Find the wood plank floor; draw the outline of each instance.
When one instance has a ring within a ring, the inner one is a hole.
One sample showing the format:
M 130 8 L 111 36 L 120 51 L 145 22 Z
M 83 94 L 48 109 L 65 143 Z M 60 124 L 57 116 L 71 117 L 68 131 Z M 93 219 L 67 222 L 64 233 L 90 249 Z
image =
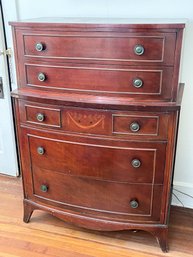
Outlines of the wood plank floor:
M 26 224 L 22 222 L 23 211 L 22 204 L 22 193 L 21 178 L 12 178 L 4 176 L 0 176 L 0 257 L 39 257 L 43 256 L 50 257 L 54 256 L 63 257 L 127 257 L 132 256 L 139 257 L 162 256 L 179 256 L 184 257 L 193 256 L 193 210 L 176 207 L 172 207 L 171 211 L 169 235 L 169 241 L 170 251 L 166 254 L 162 253 L 155 240 L 150 234 L 141 231 L 136 233 L 130 231 L 114 232 L 96 232 L 83 229 L 70 225 L 44 212 L 39 211 L 35 211 L 32 216 L 30 223 Z

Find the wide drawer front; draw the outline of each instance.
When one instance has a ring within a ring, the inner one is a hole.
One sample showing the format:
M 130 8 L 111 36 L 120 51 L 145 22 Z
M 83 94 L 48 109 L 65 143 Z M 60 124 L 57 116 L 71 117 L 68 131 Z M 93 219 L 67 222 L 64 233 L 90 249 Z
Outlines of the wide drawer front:
M 122 182 L 141 183 L 153 183 L 162 184 L 163 182 L 165 165 L 166 151 L 166 143 L 152 143 L 130 142 L 123 146 L 122 146 L 115 142 L 114 145 L 109 144 L 108 140 L 104 140 L 103 144 L 81 142 L 71 141 L 67 141 L 60 139 L 43 137 L 36 135 L 28 135 L 29 148 L 31 159 L 31 165 L 45 169 L 52 170 L 53 173 L 58 172 L 72 176 L 85 177 L 89 177 L 98 180 L 118 181 Z
M 67 66 L 56 66 L 34 65 L 27 64 L 25 67 L 26 71 L 26 80 L 25 84 L 29 86 L 38 88 L 64 90 L 79 92 L 86 92 L 102 94 L 130 96 L 139 98 L 158 99 L 162 98 L 165 99 L 171 99 L 171 88 L 173 76 L 173 67 L 149 68 L 142 67 L 137 69 L 133 68 L 124 69 L 108 68 L 84 67 L 79 66 L 75 67 Z
M 156 113 L 148 112 L 128 112 L 130 111 L 123 112 L 107 110 L 100 110 L 81 108 L 66 107 L 49 105 L 32 102 L 26 102 L 21 100 L 19 101 L 20 113 L 20 122 L 41 127 L 45 127 L 59 129 L 68 132 L 95 135 L 102 135 L 111 136 L 119 138 L 130 138 L 135 139 L 139 138 L 150 139 L 167 139 L 169 120 L 172 114 L 155 112 Z
M 33 174 L 33 195 L 41 201 L 46 201 L 51 202 L 56 205 L 62 206 L 66 209 L 77 209 L 86 215 L 95 213 L 94 215 L 106 217 L 109 219 L 111 217 L 129 220 L 142 220 L 146 219 L 159 221 L 160 217 L 160 211 L 162 195 L 162 186 L 143 185 L 135 184 L 107 182 L 105 181 L 99 181 L 87 178 L 80 178 L 53 172 L 35 167 L 32 172 Z
M 145 62 L 173 64 L 174 60 L 176 33 L 116 33 L 110 32 L 100 33 L 92 32 L 88 33 L 74 32 L 58 35 L 56 34 L 40 35 L 44 32 L 40 32 L 40 34 L 31 34 L 27 33 L 22 35 L 24 44 L 24 55 L 29 56 L 50 57 L 72 59 L 77 59 L 107 61 L 138 62 Z

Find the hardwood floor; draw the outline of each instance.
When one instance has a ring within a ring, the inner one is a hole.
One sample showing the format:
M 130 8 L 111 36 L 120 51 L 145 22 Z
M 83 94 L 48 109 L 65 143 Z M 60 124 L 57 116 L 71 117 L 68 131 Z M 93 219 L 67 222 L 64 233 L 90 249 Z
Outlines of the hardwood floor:
M 138 257 L 161 256 L 180 256 L 184 257 L 193 256 L 193 210 L 176 207 L 172 207 L 171 210 L 169 236 L 169 241 L 170 251 L 166 254 L 162 253 L 155 239 L 149 234 L 142 231 L 135 233 L 130 231 L 114 232 L 97 232 L 75 227 L 59 220 L 44 212 L 36 211 L 33 214 L 30 223 L 26 224 L 22 221 L 23 212 L 22 201 L 22 191 L 21 178 L 13 178 L 4 176 L 0 176 L 0 257 L 39 257 L 43 256 L 76 257 L 125 257 L 133 256 Z

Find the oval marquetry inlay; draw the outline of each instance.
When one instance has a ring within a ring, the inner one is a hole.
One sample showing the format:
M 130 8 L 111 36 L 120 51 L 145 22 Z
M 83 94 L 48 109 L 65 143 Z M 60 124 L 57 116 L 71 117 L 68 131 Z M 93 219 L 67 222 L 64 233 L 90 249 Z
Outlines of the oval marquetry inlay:
M 78 127 L 82 129 L 88 129 L 95 128 L 97 126 L 102 126 L 103 129 L 104 127 L 104 121 L 105 117 L 104 115 L 96 114 L 85 114 L 74 112 L 67 112 L 67 121 L 70 126 L 71 121 L 72 122 Z

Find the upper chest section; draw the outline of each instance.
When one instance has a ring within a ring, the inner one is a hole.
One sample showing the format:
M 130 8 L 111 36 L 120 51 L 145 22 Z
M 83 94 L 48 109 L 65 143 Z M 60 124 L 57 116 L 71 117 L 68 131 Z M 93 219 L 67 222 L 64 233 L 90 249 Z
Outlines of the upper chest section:
M 19 87 L 23 87 L 36 88 L 45 90 L 66 91 L 98 95 L 119 96 L 127 97 L 129 99 L 175 101 L 177 94 L 179 64 L 183 24 L 122 24 L 74 24 L 66 23 L 62 24 L 40 23 L 13 23 L 15 44 L 16 57 L 18 68 Z

